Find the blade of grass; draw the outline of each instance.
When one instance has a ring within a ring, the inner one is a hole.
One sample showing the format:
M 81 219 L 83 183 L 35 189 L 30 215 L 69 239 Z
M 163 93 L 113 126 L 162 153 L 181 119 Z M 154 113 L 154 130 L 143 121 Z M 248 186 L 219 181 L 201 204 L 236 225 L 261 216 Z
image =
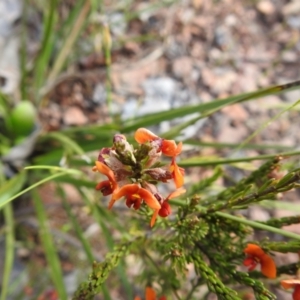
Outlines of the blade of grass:
M 57 188 L 57 192 L 62 201 L 63 208 L 65 209 L 66 213 L 72 224 L 72 226 L 75 231 L 77 236 L 80 241 L 85 252 L 86 256 L 89 261 L 90 264 L 92 264 L 94 260 L 94 258 L 91 246 L 85 237 L 81 227 L 77 221 L 76 217 L 74 215 L 71 210 L 71 207 L 66 198 L 65 192 L 64 191 L 60 185 L 58 183 Z
M 3 184 L 0 189 L 0 209 L 9 202 L 15 198 L 13 198 L 14 196 L 13 195 L 19 192 L 22 188 L 25 182 L 26 178 L 26 172 L 21 172 L 15 176 L 11 179 Z
M 258 205 L 271 209 L 271 208 L 276 209 L 278 209 L 290 211 L 294 213 L 300 213 L 300 207 L 294 203 L 289 202 L 285 201 L 277 201 L 265 200 L 260 202 L 259 201 Z
M 64 283 L 62 271 L 56 248 L 51 234 L 46 213 L 41 199 L 37 191 L 33 189 L 32 194 L 32 198 L 39 224 L 39 234 L 43 247 L 48 264 L 49 269 L 51 278 L 59 295 L 59 299 L 68 299 L 67 294 Z
M 239 146 L 239 144 L 233 143 L 228 143 L 208 142 L 204 142 L 191 139 L 188 139 L 183 141 L 184 144 L 196 146 L 201 147 L 210 147 L 219 149 L 228 148 L 235 148 Z M 294 147 L 281 145 L 275 144 L 244 144 L 246 145 L 242 148 L 250 149 L 267 150 L 269 149 L 272 150 L 290 150 L 294 149 Z
M 39 101 L 38 95 L 40 87 L 41 87 L 46 76 L 45 75 L 47 71 L 52 50 L 53 46 L 52 44 L 53 40 L 55 21 L 57 13 L 57 8 L 58 0 L 51 0 L 46 2 L 49 7 L 46 8 L 44 12 L 44 28 L 43 37 L 41 43 L 41 48 L 38 56 L 35 63 L 34 74 L 34 82 L 36 97 L 36 102 Z
M 64 44 L 61 48 L 59 53 L 49 74 L 47 81 L 47 85 L 51 83 L 57 76 L 62 69 L 67 58 L 70 53 L 73 49 L 72 48 L 78 36 L 81 31 L 83 24 L 86 20 L 91 8 L 90 0 L 86 0 L 76 19 L 74 19 L 75 21 L 73 25 L 70 33 L 68 34 Z
M 68 174 L 77 175 L 82 175 L 82 172 L 76 169 L 67 169 L 60 167 L 54 166 L 42 165 L 39 165 L 35 166 L 30 166 L 23 168 L 26 170 L 44 169 L 56 172 L 58 171 L 60 172 L 64 172 Z
M 192 119 L 182 123 L 176 126 L 174 126 L 168 131 L 162 134 L 162 138 L 163 137 L 167 139 L 170 139 L 175 138 L 179 136 L 181 131 L 192 125 L 193 125 L 198 121 L 203 118 L 204 118 L 204 115 L 199 115 L 199 116 L 192 118 Z
M 278 119 L 281 115 L 299 105 L 300 104 L 300 100 L 297 101 L 283 110 L 270 119 L 266 121 L 256 130 L 249 136 L 236 148 L 232 154 L 232 155 L 241 149 L 259 133 L 268 126 L 274 121 Z
M 90 244 L 86 238 L 79 223 L 78 223 L 76 218 L 72 212 L 71 207 L 66 198 L 65 192 L 64 191 L 60 185 L 58 185 L 58 191 L 60 198 L 61 196 L 63 206 L 66 211 L 68 216 L 72 223 L 74 229 L 80 241 L 88 259 L 90 264 L 92 265 L 95 259 L 93 253 L 92 248 Z M 105 299 L 109 300 L 111 299 L 109 291 L 105 284 L 103 284 L 102 289 L 103 294 L 105 297 Z
M 78 0 L 74 5 L 69 12 L 67 17 L 65 21 L 64 19 L 63 22 L 59 31 L 58 33 L 57 31 L 57 39 L 64 39 L 67 35 L 68 37 L 69 32 L 71 32 L 72 28 L 73 27 L 78 16 L 86 0 Z
M 287 237 L 298 240 L 300 240 L 300 235 L 287 231 L 273 227 L 257 222 L 248 220 L 240 217 L 237 217 L 233 215 L 221 212 L 216 212 L 215 214 L 221 217 L 225 218 L 244 224 L 257 229 L 264 230 L 271 232 Z
M 81 186 L 79 187 L 95 188 L 95 182 L 90 180 L 87 180 L 79 179 L 71 177 L 68 177 L 64 176 L 66 177 L 61 177 L 54 179 L 55 182 L 68 183 L 74 185 L 76 187 Z
M 111 116 L 112 114 L 112 108 L 111 110 L 112 103 L 112 88 L 111 67 L 111 53 L 112 43 L 109 26 L 107 24 L 103 24 L 102 33 L 103 49 L 106 67 L 106 82 L 105 87 L 106 85 L 107 103 Z
M 281 93 L 284 91 L 290 91 L 295 89 L 299 89 L 300 85 L 300 81 L 296 81 L 291 83 L 285 84 L 263 89 L 257 91 L 241 94 L 236 96 L 232 96 L 224 99 L 218 100 L 213 101 L 208 103 L 203 103 L 196 105 L 187 106 L 153 114 L 149 114 L 138 117 L 133 120 L 129 120 L 125 121 L 122 130 L 122 132 L 126 133 L 138 128 L 152 125 L 157 124 L 161 122 L 179 117 L 181 117 L 198 112 L 204 115 L 200 117 L 205 117 L 215 112 L 228 105 L 241 102 L 247 101 L 261 97 L 260 98 L 270 95 Z
M 21 88 L 21 99 L 28 99 L 28 85 L 26 84 L 27 78 L 27 70 L 26 66 L 28 61 L 27 53 L 27 49 L 28 33 L 26 23 L 26 21 L 28 17 L 28 0 L 23 1 L 25 2 L 23 12 L 21 18 L 21 35 L 20 40 L 21 38 L 20 57 L 21 77 L 20 90 Z
M 7 203 L 3 208 L 5 224 L 5 256 L 2 282 L 1 289 L 1 295 L 0 300 L 4 300 L 7 299 L 7 295 L 10 282 L 9 283 L 12 267 L 13 267 L 14 253 L 14 244 L 15 240 L 14 235 L 14 225 L 13 212 L 12 208 L 11 203 Z
M 108 216 L 107 216 L 105 220 L 103 217 L 104 215 L 100 213 L 100 206 L 97 206 L 91 203 L 91 202 L 84 191 L 80 188 L 78 190 L 82 197 L 84 201 L 90 208 L 94 215 L 95 219 L 100 226 L 101 228 L 109 251 L 113 251 L 115 245 L 110 231 L 109 230 L 106 225 L 106 222 L 113 223 L 115 228 L 117 228 L 121 229 L 120 231 L 124 233 L 124 228 L 123 228 L 113 220 L 115 219 Z M 127 276 L 125 270 L 124 262 L 119 262 L 121 263 L 117 266 L 116 271 L 119 277 L 129 299 L 133 298 L 133 294 L 131 286 L 127 278 Z
M 83 149 L 72 139 L 65 135 L 59 132 L 52 132 L 46 135 L 48 136 L 46 137 L 55 139 L 61 142 L 66 149 L 73 153 L 81 155 L 85 155 L 85 153 Z
M 288 157 L 293 156 L 300 155 L 300 150 L 296 151 L 286 152 L 275 154 L 270 154 L 260 155 L 251 157 L 233 158 L 235 159 L 230 158 L 220 159 L 211 159 L 211 160 L 207 157 L 194 157 L 190 159 L 183 160 L 178 164 L 182 167 L 186 167 L 205 166 L 213 166 L 223 164 L 229 164 L 233 163 L 250 161 L 257 160 L 263 160 L 278 157 L 276 156 Z
M 2 195 L 1 194 L 0 201 L 0 208 L 4 206 L 6 204 L 24 194 L 38 186 L 48 181 L 50 181 L 58 177 L 67 175 L 66 172 L 61 172 L 47 177 L 41 180 L 18 193 L 10 197 L 2 197 Z

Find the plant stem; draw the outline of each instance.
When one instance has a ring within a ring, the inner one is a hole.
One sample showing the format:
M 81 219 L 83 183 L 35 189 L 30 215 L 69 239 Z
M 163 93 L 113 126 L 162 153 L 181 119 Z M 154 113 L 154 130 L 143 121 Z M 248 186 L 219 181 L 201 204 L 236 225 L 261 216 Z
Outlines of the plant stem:
M 246 219 L 231 215 L 227 213 L 220 212 L 216 212 L 215 214 L 221 217 L 225 218 L 242 223 L 251 227 L 256 228 L 262 230 L 264 230 L 275 233 L 291 238 L 295 239 L 300 240 L 300 235 L 290 232 L 280 229 L 269 226 L 258 222 L 252 221 Z

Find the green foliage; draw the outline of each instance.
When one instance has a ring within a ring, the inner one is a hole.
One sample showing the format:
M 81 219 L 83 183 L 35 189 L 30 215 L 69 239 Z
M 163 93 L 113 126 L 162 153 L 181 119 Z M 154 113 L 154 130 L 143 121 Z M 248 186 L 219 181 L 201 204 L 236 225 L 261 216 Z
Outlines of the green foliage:
M 0 166 L 2 175 L 5 168 L 15 167 L 13 172 L 6 172 L 8 178 L 0 177 L 0 207 L 3 212 L 4 222 L 0 230 L 5 236 L 5 260 L 0 299 L 6 299 L 10 292 L 10 280 L 15 250 L 30 241 L 32 248 L 39 248 L 45 264 L 39 271 L 46 279 L 46 286 L 53 286 L 61 299 L 68 299 L 64 276 L 61 239 L 75 240 L 77 249 L 68 252 L 73 266 L 80 272 L 78 287 L 72 299 L 88 300 L 101 293 L 105 299 L 114 299 L 112 291 L 121 290 L 132 300 L 136 290 L 143 290 L 145 286 L 153 286 L 171 299 L 195 299 L 204 298 L 211 292 L 217 295 L 219 299 L 243 299 L 243 291 L 248 288 L 252 289 L 256 299 L 265 300 L 276 299 L 270 291 L 269 283 L 259 271 L 248 272 L 241 267 L 245 258 L 244 249 L 250 241 L 261 246 L 266 253 L 300 253 L 300 235 L 281 229 L 285 226 L 300 223 L 300 215 L 278 218 L 271 218 L 264 222 L 248 220 L 240 214 L 252 205 L 279 205 L 278 196 L 299 187 L 300 173 L 295 157 L 299 157 L 300 151 L 283 145 L 249 144 L 250 139 L 267 126 L 268 121 L 241 144 L 210 143 L 188 140 L 182 143 L 199 147 L 211 147 L 217 150 L 257 149 L 262 152 L 258 155 L 233 158 L 215 156 L 209 158 L 198 154 L 180 161 L 179 166 L 187 168 L 213 168 L 210 176 L 192 183 L 187 181 L 187 192 L 178 199 L 169 200 L 173 213 L 168 219 L 159 219 L 153 229 L 148 228 L 149 219 L 153 212 L 144 207 L 139 211 L 124 210 L 124 204 L 110 212 L 100 193 L 93 191 L 97 180 L 89 173 L 100 149 L 111 145 L 114 134 L 123 132 L 131 140 L 134 129 L 155 125 L 165 121 L 186 117 L 198 113 L 194 118 L 173 127 L 161 136 L 167 139 L 177 139 L 184 129 L 230 105 L 250 101 L 300 88 L 300 80 L 205 103 L 190 105 L 120 121 L 119 116 L 112 116 L 109 123 L 65 128 L 57 132 L 40 131 L 32 154 L 20 162 L 3 160 Z M 33 63 L 28 66 L 25 54 L 26 37 L 28 33 L 23 27 L 24 37 L 22 52 L 22 81 L 20 89 L 24 100 L 29 98 L 39 112 L 54 82 L 59 81 L 62 74 L 72 68 L 73 50 L 91 22 L 89 17 L 103 8 L 103 2 L 78 0 L 70 13 L 63 21 L 58 14 L 59 0 L 50 0 L 41 10 L 43 17 L 43 27 L 41 47 Z M 35 110 L 31 104 L 25 120 L 29 125 L 22 128 L 18 122 L 24 123 L 18 111 L 16 116 L 12 99 L 0 94 L 0 152 L 2 156 L 13 151 L 19 135 L 29 135 L 35 121 Z M 30 197 L 37 225 L 36 236 L 27 238 L 16 238 L 15 231 L 23 225 L 13 213 L 13 203 L 23 200 Z M 107 67 L 105 80 L 108 106 L 112 104 L 112 80 L 111 75 L 112 53 L 115 43 L 111 38 L 109 29 L 112 24 L 101 21 L 98 30 L 103 40 L 102 49 Z M 55 191 L 50 202 L 58 206 L 58 211 L 65 213 L 65 223 L 55 228 L 39 190 L 50 182 Z M 117 155 L 128 165 L 136 165 L 136 173 L 140 173 L 139 164 L 146 164 L 150 144 L 142 144 L 136 154 L 135 161 L 123 145 L 116 146 Z M 244 172 L 244 177 L 239 182 L 230 178 L 230 185 L 222 185 L 218 182 L 229 178 L 225 166 L 238 166 L 247 161 L 253 170 Z M 300 266 L 300 262 L 278 266 L 276 274 L 296 276 Z M 81 202 L 74 204 L 65 190 L 67 184 L 79 194 Z M 91 226 L 96 224 L 99 231 L 96 242 L 88 236 L 86 223 Z M 127 0 L 127 7 L 124 11 L 127 20 L 131 20 L 143 11 L 131 12 L 130 4 Z M 292 105 L 282 111 L 268 122 L 274 121 L 299 104 L 296 100 Z M 289 164 L 283 177 L 275 175 L 288 158 Z M 255 233 L 262 231 L 273 234 L 257 242 Z M 146 8 L 151 10 L 166 6 L 170 1 L 162 1 Z M 94 248 L 100 248 L 106 254 L 104 260 Z M 259 167 L 251 162 L 263 161 Z M 62 24 L 60 31 L 56 30 L 57 24 Z M 282 241 L 276 241 L 275 236 L 281 236 Z M 191 172 L 186 168 L 187 179 Z M 136 38 L 143 41 L 144 35 Z M 57 231 L 63 234 L 56 238 Z M 20 102 L 21 107 L 29 104 Z M 29 1 L 24 8 L 28 10 Z M 82 221 L 82 214 L 87 218 Z

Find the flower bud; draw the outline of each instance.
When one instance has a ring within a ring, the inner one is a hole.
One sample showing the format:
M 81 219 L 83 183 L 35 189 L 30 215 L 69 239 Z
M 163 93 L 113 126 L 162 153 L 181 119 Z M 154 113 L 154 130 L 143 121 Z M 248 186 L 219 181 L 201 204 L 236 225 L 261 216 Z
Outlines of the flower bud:
M 125 136 L 120 134 L 116 134 L 113 139 L 113 142 L 115 150 L 121 162 L 126 165 L 135 165 L 136 163 L 136 159 L 133 153 L 133 147 L 127 141 Z
M 158 213 L 160 215 L 158 216 L 165 217 L 166 217 L 171 214 L 171 207 L 169 203 L 167 202 L 169 201 L 164 201 L 162 204 L 160 209 Z
M 162 168 L 155 168 L 151 169 L 148 169 L 143 172 L 148 175 L 153 179 L 157 181 L 167 182 L 167 180 L 172 179 L 172 173 L 169 171 Z
M 105 160 L 107 157 L 108 159 L 111 149 L 109 148 L 102 148 L 99 153 L 98 157 L 98 161 L 103 162 L 101 163 L 107 164 Z

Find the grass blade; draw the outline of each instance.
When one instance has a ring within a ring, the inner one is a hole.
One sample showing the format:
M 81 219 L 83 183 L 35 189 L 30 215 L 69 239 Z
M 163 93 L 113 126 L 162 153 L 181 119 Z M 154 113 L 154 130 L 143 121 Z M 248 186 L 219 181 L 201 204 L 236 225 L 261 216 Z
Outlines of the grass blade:
M 36 212 L 39 224 L 39 229 L 40 227 L 39 233 L 40 237 L 48 264 L 49 269 L 51 278 L 59 295 L 59 299 L 67 299 L 67 294 L 65 289 L 62 271 L 60 263 L 53 239 L 50 230 L 46 213 L 41 199 L 36 190 L 32 190 L 32 197 Z
M 10 197 L 6 197 L 2 195 L 0 197 L 0 208 L 2 207 L 9 202 L 15 199 L 31 190 L 40 185 L 48 181 L 50 181 L 58 177 L 66 175 L 66 172 L 61 172 L 47 177 L 41 180 L 18 193 Z M 22 174 L 21 172 L 20 174 Z
M 228 143 L 208 142 L 204 142 L 196 140 L 190 139 L 186 140 L 182 142 L 187 145 L 191 145 L 201 147 L 210 147 L 218 149 L 229 148 L 235 148 L 239 146 L 239 144 L 235 143 Z M 294 149 L 294 147 L 281 145 L 275 144 L 247 144 L 242 148 L 248 149 L 269 150 L 290 150 Z
M 90 264 L 92 264 L 94 260 L 94 256 L 91 247 L 89 243 L 85 237 L 81 227 L 77 221 L 76 217 L 74 215 L 71 210 L 71 206 L 70 205 L 66 199 L 66 196 L 64 191 L 60 185 L 59 186 L 58 184 L 57 189 L 58 194 L 62 200 L 62 203 L 65 210 L 72 224 L 72 228 L 74 229 L 76 233 L 78 238 L 80 241 L 85 252 L 86 256 L 88 259 Z
M 44 20 L 44 31 L 41 46 L 40 52 L 36 60 L 34 72 L 35 76 L 34 81 L 36 96 L 38 97 L 39 90 L 43 83 L 48 66 L 51 53 L 52 49 L 53 35 L 55 31 L 54 29 L 57 12 L 57 6 L 58 0 L 51 0 L 48 2 L 46 2 L 50 9 L 45 9 Z M 38 98 L 35 100 L 38 101 Z
M 3 274 L 1 290 L 1 295 L 0 300 L 4 300 L 7 299 L 8 288 L 10 283 L 9 281 L 14 259 L 14 244 L 15 240 L 14 235 L 14 225 L 13 212 L 11 203 L 7 203 L 3 208 L 5 224 L 5 257 Z
M 0 189 L 0 209 L 5 205 L 12 200 L 16 198 L 17 197 L 13 196 L 15 194 L 19 192 L 22 188 L 25 182 L 26 178 L 26 172 L 20 172 L 19 174 L 15 176 L 11 179 L 3 184 Z M 18 194 L 22 194 L 22 191 L 21 193 Z
M 300 155 L 300 150 L 296 151 L 286 152 L 275 154 L 268 154 L 255 156 L 251 157 L 233 158 L 227 158 L 223 159 L 204 157 L 194 157 L 190 159 L 183 160 L 178 164 L 182 167 L 186 167 L 205 166 L 213 166 L 223 164 L 229 164 L 241 162 L 251 161 L 258 160 L 262 160 L 274 158 L 278 156 L 287 157 L 293 156 Z
M 89 14 L 91 6 L 90 2 L 92 2 L 90 0 L 86 0 L 77 17 L 78 18 L 74 18 L 75 21 L 73 25 L 69 34 L 68 34 L 64 44 L 61 48 L 54 63 L 53 67 L 48 77 L 48 84 L 52 82 L 57 76 L 62 69 L 67 58 L 70 53 L 73 49 L 72 48 L 82 28 L 83 23 L 85 22 L 88 14 Z
M 91 202 L 83 191 L 82 189 L 78 189 L 78 190 L 86 204 L 89 206 L 96 220 L 100 226 L 104 235 L 106 242 L 109 251 L 113 251 L 115 245 L 111 233 L 107 227 L 106 224 L 108 222 L 112 223 L 113 221 L 115 228 L 121 229 L 122 232 L 125 229 L 118 225 L 114 222 L 114 218 L 112 218 L 107 215 L 107 219 L 103 218 L 103 216 L 105 216 L 100 213 L 100 207 L 93 204 Z M 131 285 L 128 280 L 125 270 L 124 262 L 121 261 L 117 267 L 116 266 L 116 271 L 119 277 L 129 299 L 133 299 L 133 295 Z
M 244 224 L 257 229 L 264 230 L 278 234 L 279 234 L 286 237 L 298 240 L 300 240 L 300 235 L 295 233 L 294 233 L 284 230 L 274 227 L 263 224 L 255 221 L 251 221 L 243 218 L 237 217 L 233 215 L 221 212 L 216 212 L 215 214 L 221 217 L 225 218 Z
M 163 121 L 170 120 L 176 118 L 185 116 L 190 114 L 199 113 L 204 114 L 200 117 L 205 117 L 218 110 L 228 105 L 236 103 L 242 102 L 275 94 L 281 93 L 284 91 L 288 91 L 300 88 L 300 81 L 296 81 L 291 83 L 280 85 L 268 88 L 262 89 L 258 91 L 251 92 L 229 97 L 224 99 L 218 100 L 213 101 L 208 103 L 201 103 L 201 104 L 182 107 L 162 112 L 149 114 L 139 117 L 138 117 L 133 120 L 127 120 L 124 124 L 122 130 L 125 134 L 125 132 L 129 132 L 138 128 L 152 125 L 157 124 Z
M 63 146 L 68 150 L 76 154 L 83 155 L 85 154 L 84 150 L 75 142 L 70 138 L 68 136 L 58 132 L 53 132 L 48 134 L 47 133 L 47 137 L 55 139 L 62 143 Z

